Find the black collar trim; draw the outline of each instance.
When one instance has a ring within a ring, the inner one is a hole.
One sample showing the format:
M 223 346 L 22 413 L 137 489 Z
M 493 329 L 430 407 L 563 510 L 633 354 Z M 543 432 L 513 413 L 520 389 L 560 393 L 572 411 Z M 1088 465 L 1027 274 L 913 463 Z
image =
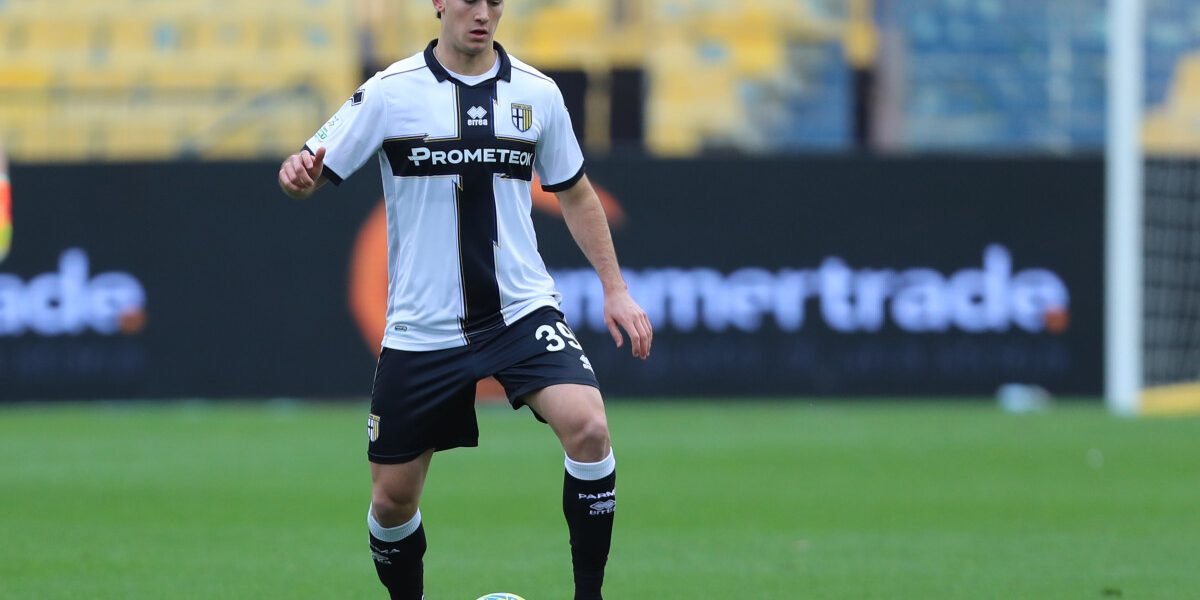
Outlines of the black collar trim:
M 449 80 L 463 87 L 475 87 L 489 84 L 497 80 L 511 81 L 512 66 L 509 57 L 503 47 L 497 42 L 493 42 L 494 48 L 498 55 L 500 64 L 498 72 L 496 76 L 480 83 L 475 86 L 469 86 L 452 76 L 440 63 L 434 54 L 434 49 L 439 41 L 435 39 L 430 42 L 424 51 L 424 57 L 426 64 L 439 83 Z

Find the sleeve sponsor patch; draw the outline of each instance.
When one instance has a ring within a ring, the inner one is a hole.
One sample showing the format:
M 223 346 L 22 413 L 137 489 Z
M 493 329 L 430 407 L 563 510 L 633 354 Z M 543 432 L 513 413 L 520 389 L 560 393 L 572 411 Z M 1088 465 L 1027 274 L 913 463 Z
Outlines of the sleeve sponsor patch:
M 341 122 L 340 116 L 335 114 L 329 121 L 318 130 L 315 137 L 319 140 L 323 142 L 327 140 L 333 132 L 337 129 Z

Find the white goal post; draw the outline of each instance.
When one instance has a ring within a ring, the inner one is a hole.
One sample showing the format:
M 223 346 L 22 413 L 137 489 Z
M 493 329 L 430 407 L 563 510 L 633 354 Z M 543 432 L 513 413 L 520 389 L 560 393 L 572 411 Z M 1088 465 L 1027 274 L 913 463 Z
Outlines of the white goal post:
M 1167 17 L 1147 13 L 1147 0 L 1109 0 L 1108 127 L 1106 157 L 1106 186 L 1105 393 L 1109 409 L 1118 415 L 1137 415 L 1200 412 L 1200 31 L 1187 31 L 1188 42 L 1169 51 L 1170 62 L 1178 62 L 1165 100 L 1148 109 L 1145 105 L 1147 85 L 1147 29 Z M 1200 22 L 1200 7 L 1163 5 L 1157 7 L 1189 10 L 1185 23 Z
M 1105 365 L 1105 394 L 1109 409 L 1120 416 L 1138 414 L 1142 379 L 1142 303 L 1142 155 L 1140 139 L 1142 116 L 1142 90 L 1144 9 L 1143 0 L 1109 0 L 1108 59 L 1108 101 L 1106 159 L 1106 213 Z

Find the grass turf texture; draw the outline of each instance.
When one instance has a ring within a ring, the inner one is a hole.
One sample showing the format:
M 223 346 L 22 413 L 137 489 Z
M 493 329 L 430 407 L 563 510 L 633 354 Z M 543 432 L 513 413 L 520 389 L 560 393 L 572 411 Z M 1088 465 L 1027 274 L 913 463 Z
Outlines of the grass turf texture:
M 980 403 L 940 405 L 769 403 L 732 401 L 717 403 L 614 403 L 609 408 L 619 464 L 619 510 L 606 596 L 614 600 L 690 598 L 1199 598 L 1200 572 L 1195 567 L 1200 523 L 1200 419 L 1120 420 L 1093 406 L 1070 406 L 1040 415 L 1012 416 Z M 0 408 L 0 598 L 317 598 L 381 597 L 366 546 L 365 408 L 341 405 L 125 405 L 20 406 Z M 565 527 L 560 511 L 561 455 L 550 431 L 524 412 L 492 407 L 480 409 L 483 447 L 437 454 L 422 506 L 431 546 L 426 561 L 428 599 L 470 600 L 491 591 L 511 591 L 533 600 L 569 599 L 570 576 Z

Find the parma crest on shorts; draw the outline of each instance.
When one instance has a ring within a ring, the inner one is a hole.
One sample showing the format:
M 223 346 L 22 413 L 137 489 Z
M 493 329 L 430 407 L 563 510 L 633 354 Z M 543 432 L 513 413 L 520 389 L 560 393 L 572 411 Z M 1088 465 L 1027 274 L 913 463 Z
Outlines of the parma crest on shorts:
M 531 128 L 533 121 L 532 110 L 532 106 L 527 104 L 511 103 L 512 122 L 519 132 L 526 132 Z
M 378 440 L 380 427 L 380 416 L 373 414 L 369 414 L 367 428 L 368 438 L 370 442 L 374 442 Z

